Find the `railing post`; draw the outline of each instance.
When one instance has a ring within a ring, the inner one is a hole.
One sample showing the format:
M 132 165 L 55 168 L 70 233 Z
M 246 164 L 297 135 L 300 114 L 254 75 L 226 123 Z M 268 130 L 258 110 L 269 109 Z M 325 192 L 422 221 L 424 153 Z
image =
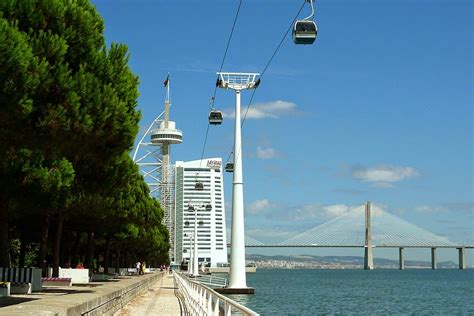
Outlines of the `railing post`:
M 219 316 L 219 302 L 220 304 L 219 298 L 216 297 L 215 299 L 214 308 L 214 313 L 213 311 L 214 316 Z
M 207 306 L 207 315 L 212 315 L 212 295 L 209 291 L 208 295 Z
M 224 315 L 227 316 L 231 316 L 232 309 L 232 305 L 230 304 L 226 301 L 225 304 L 225 310 Z

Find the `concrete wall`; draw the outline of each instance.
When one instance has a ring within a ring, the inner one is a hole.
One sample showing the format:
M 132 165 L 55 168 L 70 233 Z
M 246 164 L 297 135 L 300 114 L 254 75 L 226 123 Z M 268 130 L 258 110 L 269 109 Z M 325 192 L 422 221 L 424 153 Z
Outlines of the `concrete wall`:
M 148 275 L 139 282 L 130 285 L 116 291 L 114 291 L 98 298 L 87 302 L 68 311 L 68 315 L 88 315 L 92 316 L 107 315 L 112 315 L 136 297 L 143 294 L 162 278 L 163 273 L 154 273 L 156 274 Z

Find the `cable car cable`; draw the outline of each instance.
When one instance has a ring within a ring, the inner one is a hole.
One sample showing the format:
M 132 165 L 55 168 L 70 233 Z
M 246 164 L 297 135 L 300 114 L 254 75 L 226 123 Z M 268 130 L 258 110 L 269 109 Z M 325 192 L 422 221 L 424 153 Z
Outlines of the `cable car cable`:
M 259 77 L 259 81 L 261 79 L 267 70 L 283 43 L 287 36 L 290 30 L 292 30 L 294 24 L 305 5 L 306 1 L 307 0 L 304 0 L 303 3 L 299 9 L 298 13 L 295 16 L 295 17 L 290 24 L 290 25 L 284 34 L 281 40 L 274 51 L 272 55 L 266 64 L 264 68 Z M 248 106 L 247 107 L 243 118 L 241 122 L 241 129 L 243 128 L 248 112 L 252 104 L 253 99 L 257 89 L 253 89 Z M 228 160 L 229 160 L 233 152 L 232 151 L 230 152 Z
M 221 63 L 219 70 L 219 72 L 221 72 L 227 55 L 230 44 L 235 28 L 236 24 L 240 11 L 242 3 L 243 0 L 240 0 L 239 3 L 236 14 L 234 18 L 233 24 L 231 30 L 227 43 L 226 47 Z M 218 84 L 216 84 L 213 95 L 211 99 L 211 111 L 214 107 L 214 105 L 215 97 L 217 92 Z
M 227 55 L 230 44 L 235 28 L 237 20 L 239 16 L 240 11 L 243 0 L 240 0 L 239 3 L 236 13 L 228 39 L 224 53 L 219 70 L 219 72 L 221 72 Z M 201 163 L 204 156 L 206 146 L 208 137 L 209 129 L 209 124 L 207 124 L 207 127 L 201 155 Z M 210 109 L 213 110 L 214 108 L 214 103 L 217 91 L 218 86 L 216 85 L 213 95 L 210 100 Z
M 223 66 L 229 49 L 231 40 L 235 29 L 236 24 L 240 11 L 243 0 L 240 0 L 239 3 L 229 36 L 224 53 L 219 70 L 219 72 L 222 71 Z M 199 168 L 201 168 L 207 142 L 209 132 L 209 128 L 210 124 L 207 124 L 207 126 L 204 140 L 201 155 L 200 163 Z M 218 86 L 216 85 L 213 95 L 210 100 L 210 106 L 211 112 L 214 108 L 214 102 L 217 91 Z M 196 173 L 195 184 L 196 188 L 201 187 L 202 183 L 198 181 L 198 173 Z M 188 202 L 192 202 L 193 198 Z

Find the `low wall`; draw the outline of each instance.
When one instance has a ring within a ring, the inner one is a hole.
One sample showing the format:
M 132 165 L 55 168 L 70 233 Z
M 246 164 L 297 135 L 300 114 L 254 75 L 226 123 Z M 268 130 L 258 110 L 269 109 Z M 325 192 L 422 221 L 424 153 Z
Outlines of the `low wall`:
M 127 304 L 137 296 L 143 294 L 155 285 L 155 283 L 162 279 L 163 273 L 155 273 L 144 277 L 143 281 L 125 287 L 120 290 L 112 292 L 106 295 L 86 303 L 73 309 L 68 312 L 68 315 L 86 315 L 91 316 L 108 315 L 112 315 Z

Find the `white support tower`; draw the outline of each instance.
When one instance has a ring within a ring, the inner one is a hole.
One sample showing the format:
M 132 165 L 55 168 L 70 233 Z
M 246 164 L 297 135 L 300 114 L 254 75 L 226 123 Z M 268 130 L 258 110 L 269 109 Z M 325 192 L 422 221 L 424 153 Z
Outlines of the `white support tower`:
M 241 138 L 241 91 L 247 89 L 253 89 L 259 86 L 260 80 L 256 80 L 259 73 L 235 73 L 219 72 L 218 86 L 221 88 L 234 90 L 236 95 L 235 110 L 234 159 L 233 183 L 232 206 L 231 246 L 229 285 L 226 291 L 228 293 L 253 294 L 255 289 L 247 287 L 246 281 L 245 258 L 244 204 L 243 193 L 242 151 Z
M 164 104 L 164 110 L 150 125 L 140 140 L 133 155 L 133 160 L 137 163 L 144 178 L 150 189 L 150 195 L 158 199 L 164 212 L 163 222 L 168 229 L 170 241 L 170 260 L 172 261 L 176 258 L 175 249 L 175 200 L 174 167 L 170 162 L 170 145 L 175 144 L 180 144 L 182 141 L 182 131 L 177 129 L 175 122 L 169 120 L 170 100 L 170 82 L 168 77 L 165 82 L 166 89 L 166 96 Z

